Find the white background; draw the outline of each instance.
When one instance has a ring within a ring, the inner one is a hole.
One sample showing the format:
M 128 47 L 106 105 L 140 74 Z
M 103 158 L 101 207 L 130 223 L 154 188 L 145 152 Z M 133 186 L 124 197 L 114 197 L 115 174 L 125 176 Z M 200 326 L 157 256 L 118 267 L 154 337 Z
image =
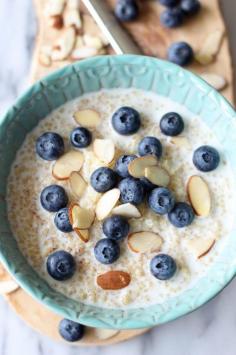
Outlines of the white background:
M 0 355 L 73 355 L 77 354 L 84 355 L 97 355 L 101 350 L 103 355 L 131 354 L 136 355 L 230 355 L 236 354 L 236 279 L 217 297 L 197 311 L 183 318 L 168 324 L 158 327 L 142 337 L 118 345 L 102 348 L 89 348 L 83 349 L 56 343 L 45 337 L 40 336 L 25 325 L 9 308 L 5 301 L 0 298 Z M 31 0 L 0 0 L 0 113 L 2 114 L 7 108 L 24 89 L 27 85 L 27 76 L 29 72 L 36 28 L 35 18 Z M 221 0 L 229 32 L 234 60 L 236 62 L 236 0 Z

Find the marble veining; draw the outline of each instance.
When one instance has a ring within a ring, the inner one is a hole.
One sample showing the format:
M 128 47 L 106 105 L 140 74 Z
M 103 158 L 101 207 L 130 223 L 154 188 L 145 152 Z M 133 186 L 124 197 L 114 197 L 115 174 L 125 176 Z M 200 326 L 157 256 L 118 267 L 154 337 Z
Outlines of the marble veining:
M 132 353 L 136 355 L 223 355 L 234 355 L 236 347 L 236 310 L 235 306 L 236 280 L 234 280 L 224 291 L 213 300 L 198 310 L 186 316 L 171 323 L 163 325 L 138 338 L 117 345 L 106 347 L 102 349 L 103 355 L 119 355 L 123 353 Z M 32 0 L 0 0 L 0 7 L 0 88 L 0 114 L 4 113 L 7 108 L 24 89 L 27 85 L 27 75 L 29 70 L 36 29 L 35 17 L 32 5 Z M 56 343 L 34 332 L 17 317 L 8 306 L 4 299 L 0 298 L 0 327 L 1 331 L 0 342 L 0 355 L 30 354 L 35 355 L 73 355 L 77 354 L 84 355 L 99 355 L 101 348 L 77 348 L 67 345 Z M 232 5 L 236 12 L 236 7 L 232 0 L 225 0 L 224 5 L 227 16 L 235 11 L 228 11 Z

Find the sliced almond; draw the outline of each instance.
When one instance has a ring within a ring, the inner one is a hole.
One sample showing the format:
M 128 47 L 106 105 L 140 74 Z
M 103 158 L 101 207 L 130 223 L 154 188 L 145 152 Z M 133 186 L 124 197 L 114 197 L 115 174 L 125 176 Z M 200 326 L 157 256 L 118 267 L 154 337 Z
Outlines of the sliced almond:
M 80 29 L 82 26 L 80 14 L 79 10 L 75 8 L 70 8 L 69 10 L 68 8 L 64 15 L 64 21 L 65 27 L 75 26 L 76 29 Z
M 95 139 L 93 145 L 93 150 L 98 159 L 102 162 L 106 164 L 107 164 L 111 163 L 114 158 L 115 154 L 115 146 L 114 142 L 110 139 Z
M 84 34 L 83 39 L 84 42 L 87 47 L 97 48 L 95 49 L 99 50 L 103 47 L 103 43 L 100 37 L 97 36 L 93 36 L 88 34 Z
M 76 229 L 81 230 L 90 228 L 90 227 L 94 221 L 95 217 L 95 214 L 93 210 L 89 209 L 85 209 L 81 207 L 77 204 L 72 204 L 69 208 L 69 217 L 71 225 L 72 225 L 73 229 L 78 230 Z
M 84 193 L 87 186 L 87 184 L 83 178 L 78 172 L 74 171 L 70 174 L 69 181 L 69 183 L 71 190 L 73 194 L 76 198 L 80 198 Z
M 128 286 L 131 280 L 131 277 L 129 273 L 123 271 L 117 270 L 112 270 L 98 276 L 97 279 L 97 283 L 102 289 L 107 290 L 117 290 L 122 289 Z
M 52 27 L 59 30 L 60 29 L 63 27 L 63 19 L 62 15 L 53 15 L 55 16 L 51 16 L 50 19 L 49 23 L 50 27 Z
M 151 166 L 146 168 L 145 169 L 145 176 L 149 181 L 155 185 L 160 186 L 166 187 L 169 185 L 170 181 L 170 176 L 166 169 L 163 168 L 158 166 Z
M 112 214 L 115 215 L 115 214 L 118 215 L 123 216 L 127 218 L 140 218 L 141 216 L 141 214 L 137 207 L 130 203 L 125 203 L 127 204 L 123 204 L 116 207 L 112 210 Z
M 154 252 L 159 252 L 163 243 L 163 239 L 157 234 L 152 232 L 146 231 L 142 231 L 144 232 L 136 232 L 129 235 L 128 240 L 128 245 L 130 249 L 134 252 L 139 253 Z
M 87 229 L 83 229 L 75 228 L 74 230 L 79 237 L 83 242 L 87 243 L 89 240 L 90 235 L 89 234 L 89 230 Z
M 206 217 L 209 215 L 211 208 L 211 198 L 209 189 L 207 183 L 199 176 L 194 175 L 190 177 L 187 184 L 187 191 L 190 202 L 195 212 L 198 216 Z
M 128 170 L 131 176 L 135 177 L 136 178 L 140 178 L 145 176 L 145 168 L 151 166 L 155 166 L 157 163 L 157 159 L 155 156 L 151 155 L 147 155 L 145 156 L 139 157 L 130 162 L 130 163 L 128 166 Z
M 98 54 L 98 50 L 95 48 L 83 46 L 83 47 L 78 48 L 74 49 L 74 50 L 71 55 L 71 58 L 74 60 L 84 59 L 88 57 L 92 57 L 97 55 Z
M 17 290 L 19 287 L 19 285 L 13 280 L 6 280 L 4 281 L 0 281 L 0 295 L 8 294 L 13 292 Z
M 118 188 L 114 188 L 114 189 L 108 191 L 104 193 L 98 201 L 97 205 L 96 206 L 96 215 L 98 220 L 100 221 L 107 217 L 111 212 L 118 201 L 120 196 L 120 191 Z
M 74 113 L 74 118 L 77 123 L 84 127 L 90 128 L 94 128 L 96 127 L 100 124 L 101 120 L 99 113 L 97 111 L 89 109 L 85 110 L 81 110 Z
M 211 73 L 202 73 L 200 76 L 209 84 L 217 90 L 219 90 L 219 91 L 225 88 L 226 84 L 226 82 L 225 78 L 217 74 Z
M 197 61 L 201 64 L 206 65 L 211 63 L 214 59 L 218 52 L 219 51 L 222 40 L 224 34 L 223 30 L 219 29 L 218 29 L 208 35 L 203 43 L 203 44 L 199 51 L 197 52 L 195 57 Z
M 56 44 L 52 52 L 51 57 L 53 61 L 60 61 L 64 60 L 69 56 L 72 51 L 75 44 L 76 36 L 76 32 L 74 27 L 69 27 L 65 29 L 63 34 Z
M 66 0 L 49 0 L 47 5 L 46 12 L 48 16 L 52 16 L 61 15 L 63 12 L 65 6 Z
M 52 169 L 52 174 L 56 179 L 60 180 L 64 180 L 69 179 L 70 176 L 73 171 L 79 171 L 83 165 L 84 159 L 83 153 L 82 153 L 78 151 L 68 151 L 70 152 L 66 153 L 59 158 L 55 163 Z
M 189 250 L 191 254 L 193 254 L 195 258 L 199 259 L 207 255 L 213 247 L 214 246 L 216 241 L 215 240 L 214 238 L 204 239 L 199 238 L 195 238 L 195 239 L 188 240 L 186 244 L 188 249 Z
M 41 52 L 39 54 L 39 63 L 45 67 L 50 67 L 52 62 L 51 57 L 51 56 L 45 53 Z
M 170 139 L 170 143 L 171 143 L 177 146 L 178 147 L 183 148 L 181 147 L 186 148 L 190 148 L 190 144 L 189 140 L 185 137 L 181 136 L 177 136 L 175 137 L 171 137 Z
M 96 337 L 101 340 L 106 340 L 111 338 L 115 336 L 120 332 L 119 330 L 111 329 L 95 328 L 94 327 L 95 335 Z

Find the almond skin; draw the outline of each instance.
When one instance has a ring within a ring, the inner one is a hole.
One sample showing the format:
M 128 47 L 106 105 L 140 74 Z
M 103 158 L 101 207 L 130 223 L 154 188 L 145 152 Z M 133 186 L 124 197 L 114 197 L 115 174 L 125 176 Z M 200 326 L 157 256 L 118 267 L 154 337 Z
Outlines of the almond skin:
M 102 289 L 107 290 L 117 290 L 122 289 L 128 286 L 131 280 L 131 277 L 129 273 L 123 271 L 117 270 L 112 270 L 98 276 L 97 277 L 97 283 Z
M 84 230 L 77 228 L 74 229 L 75 232 L 83 242 L 87 243 L 88 242 L 90 238 L 89 231 L 88 229 L 84 229 Z
M 202 254 L 198 256 L 198 260 L 199 259 L 203 257 L 208 254 L 215 244 L 216 241 L 214 240 L 207 250 L 202 253 Z

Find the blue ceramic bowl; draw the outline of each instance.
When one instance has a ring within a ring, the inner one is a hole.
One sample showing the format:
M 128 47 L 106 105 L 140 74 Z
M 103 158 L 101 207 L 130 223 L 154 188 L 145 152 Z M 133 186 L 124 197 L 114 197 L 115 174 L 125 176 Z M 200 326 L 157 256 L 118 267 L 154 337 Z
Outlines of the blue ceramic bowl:
M 8 270 L 21 286 L 25 290 L 37 300 L 63 316 L 93 327 L 115 328 L 119 329 L 149 327 L 172 320 L 194 310 L 209 300 L 225 287 L 235 274 L 236 268 L 236 233 L 235 229 L 228 237 L 225 248 L 214 264 L 203 278 L 192 288 L 175 297 L 171 298 L 163 304 L 158 304 L 146 307 L 127 310 L 117 309 L 106 309 L 99 307 L 89 306 L 68 298 L 52 289 L 34 272 L 20 252 L 9 226 L 5 201 L 7 177 L 16 153 L 27 133 L 33 129 L 38 123 L 42 119 L 55 109 L 69 101 L 85 93 L 97 91 L 103 88 L 127 88 L 132 87 L 154 92 L 169 98 L 185 106 L 192 112 L 201 116 L 202 120 L 212 129 L 223 147 L 225 156 L 230 162 L 236 178 L 236 127 L 235 112 L 228 102 L 218 93 L 198 77 L 187 71 L 170 63 L 147 57 L 127 55 L 128 56 L 102 56 L 76 63 L 55 72 L 33 85 L 10 109 L 0 122 L 0 259 Z

